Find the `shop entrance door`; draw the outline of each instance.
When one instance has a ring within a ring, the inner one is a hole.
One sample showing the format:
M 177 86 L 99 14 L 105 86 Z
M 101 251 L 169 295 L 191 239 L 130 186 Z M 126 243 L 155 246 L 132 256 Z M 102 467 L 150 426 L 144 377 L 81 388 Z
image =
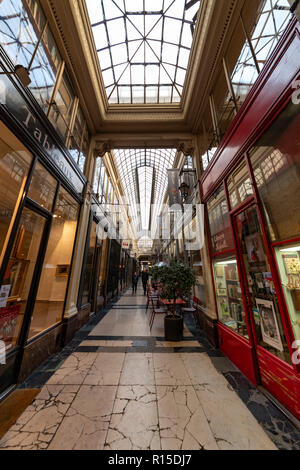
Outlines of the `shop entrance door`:
M 94 275 L 93 282 L 92 294 L 91 303 L 92 312 L 97 312 L 99 303 L 99 298 L 101 295 L 101 281 L 100 272 L 102 256 L 102 245 L 101 245 L 97 242 L 96 246 L 95 255 Z
M 262 233 L 256 204 L 252 204 L 234 216 L 235 228 L 244 278 L 246 300 L 250 322 L 253 332 L 258 368 L 260 376 L 267 372 L 262 367 L 266 362 L 265 357 L 271 354 L 290 364 L 290 356 L 280 313 L 277 295 Z
M 44 246 L 46 245 L 47 225 L 47 218 L 45 217 L 28 206 L 25 206 L 22 211 L 13 245 L 10 250 L 2 280 L 0 289 L 0 344 L 1 348 L 0 373 L 0 394 L 11 386 L 16 383 L 23 349 L 26 339 L 35 296 L 35 287 L 38 282 L 38 269 L 42 262 Z

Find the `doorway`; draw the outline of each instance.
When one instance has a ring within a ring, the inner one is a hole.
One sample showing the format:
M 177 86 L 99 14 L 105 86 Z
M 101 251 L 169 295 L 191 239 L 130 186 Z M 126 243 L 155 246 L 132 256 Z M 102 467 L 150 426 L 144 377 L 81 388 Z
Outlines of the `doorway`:
M 249 318 L 253 336 L 256 353 L 258 366 L 258 371 L 261 377 L 263 358 L 267 353 L 274 356 L 288 364 L 292 364 L 280 312 L 276 289 L 262 234 L 257 205 L 254 203 L 250 204 L 233 216 L 235 231 L 237 239 L 244 282 L 245 296 Z
M 41 265 L 43 256 L 42 252 L 45 238 L 47 234 L 47 217 L 44 216 L 29 205 L 25 205 L 22 211 L 18 225 L 18 227 L 6 266 L 1 286 L 0 315 L 0 337 L 5 349 L 5 356 L 0 365 L 0 393 L 16 383 L 19 370 L 20 359 L 22 352 L 30 319 L 35 294 L 34 289 L 36 272 Z

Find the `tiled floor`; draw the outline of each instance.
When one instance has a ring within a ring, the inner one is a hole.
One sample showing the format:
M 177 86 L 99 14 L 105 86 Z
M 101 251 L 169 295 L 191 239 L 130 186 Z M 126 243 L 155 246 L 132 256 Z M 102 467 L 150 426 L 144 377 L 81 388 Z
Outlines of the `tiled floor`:
M 52 357 L 24 383 L 22 387 L 41 387 L 40 393 L 0 442 L 0 448 L 11 449 L 75 449 L 124 450 L 139 449 L 194 450 L 198 449 L 219 450 L 227 449 L 234 450 L 253 449 L 264 450 L 300 448 L 300 434 L 273 405 L 266 400 L 219 351 L 212 349 L 200 332 L 196 330 L 192 320 L 187 320 L 182 342 L 174 344 L 164 341 L 163 316 L 156 318 L 151 334 L 148 325 L 148 317 L 145 312 L 145 298 L 139 288 L 137 295 L 132 295 L 130 291 L 121 297 L 98 323 L 94 320 L 80 331 L 69 345 L 60 353 Z

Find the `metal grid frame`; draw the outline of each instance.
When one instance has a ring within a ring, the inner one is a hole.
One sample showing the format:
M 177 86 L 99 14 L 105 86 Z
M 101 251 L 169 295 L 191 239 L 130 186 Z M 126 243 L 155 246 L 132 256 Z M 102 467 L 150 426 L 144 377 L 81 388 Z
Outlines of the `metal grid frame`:
M 154 8 L 152 0 L 86 0 L 98 55 L 109 103 L 113 104 L 128 103 L 180 103 L 198 12 L 202 0 L 156 0 Z M 134 2 L 135 10 L 131 9 Z
M 156 232 L 156 224 L 167 188 L 167 170 L 173 168 L 176 154 L 176 149 L 151 149 L 116 149 L 112 151 L 113 156 L 118 170 L 121 184 L 129 206 L 129 214 L 135 227 L 139 230 Z M 147 213 L 138 213 L 137 204 L 141 204 L 141 212 L 145 211 Z M 155 209 L 153 213 L 151 211 L 151 204 L 155 204 Z

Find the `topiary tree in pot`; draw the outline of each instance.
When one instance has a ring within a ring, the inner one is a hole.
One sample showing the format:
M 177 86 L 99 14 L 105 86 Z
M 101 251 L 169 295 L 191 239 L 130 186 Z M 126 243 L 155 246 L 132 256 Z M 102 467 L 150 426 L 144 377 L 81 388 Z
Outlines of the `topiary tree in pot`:
M 183 319 L 181 315 L 176 314 L 176 301 L 180 298 L 189 298 L 191 293 L 192 288 L 196 283 L 196 276 L 194 270 L 188 266 L 180 262 L 172 261 L 169 266 L 165 266 L 157 269 L 154 274 L 156 279 L 162 284 L 162 297 L 174 302 L 170 314 L 165 317 L 165 336 L 168 341 L 181 341 L 183 334 Z

